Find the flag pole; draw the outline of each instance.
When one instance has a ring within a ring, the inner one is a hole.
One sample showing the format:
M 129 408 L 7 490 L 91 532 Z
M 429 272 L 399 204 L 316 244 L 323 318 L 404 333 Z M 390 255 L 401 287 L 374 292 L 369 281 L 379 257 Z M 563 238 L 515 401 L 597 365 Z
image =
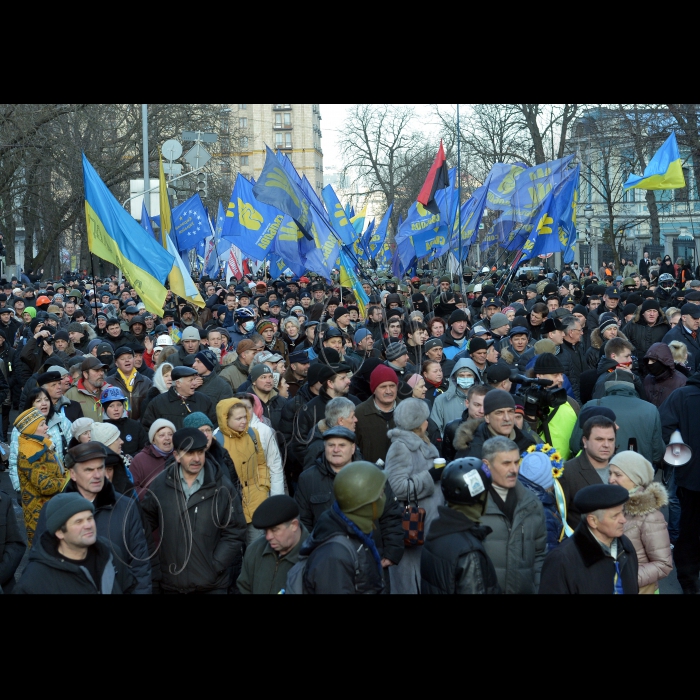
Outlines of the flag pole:
M 459 103 L 457 103 L 457 170 L 458 192 L 457 215 L 457 227 L 459 247 L 459 263 L 458 272 L 460 280 L 460 289 L 463 295 L 465 291 L 463 276 L 462 249 L 461 216 L 461 169 L 460 146 L 460 126 Z

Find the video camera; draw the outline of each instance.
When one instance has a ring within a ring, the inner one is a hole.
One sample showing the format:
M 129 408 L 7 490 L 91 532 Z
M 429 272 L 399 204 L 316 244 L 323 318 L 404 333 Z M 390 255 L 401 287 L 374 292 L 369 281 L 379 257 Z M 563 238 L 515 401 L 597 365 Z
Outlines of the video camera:
M 526 389 L 520 392 L 524 399 L 524 408 L 525 418 L 529 420 L 546 419 L 551 409 L 559 407 L 567 402 L 567 394 L 565 388 L 546 388 L 553 384 L 552 380 L 539 378 L 530 378 L 520 374 L 515 374 L 511 376 L 511 382 L 523 385 Z

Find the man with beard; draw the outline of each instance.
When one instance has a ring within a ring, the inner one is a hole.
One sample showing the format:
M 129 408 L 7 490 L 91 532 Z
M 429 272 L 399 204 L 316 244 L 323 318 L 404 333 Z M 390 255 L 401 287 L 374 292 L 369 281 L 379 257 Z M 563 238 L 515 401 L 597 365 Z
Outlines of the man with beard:
M 80 404 L 85 417 L 91 418 L 96 422 L 103 422 L 103 408 L 100 402 L 101 391 L 105 385 L 104 375 L 107 368 L 98 358 L 88 354 L 80 365 L 82 376 L 76 385 L 72 387 L 65 393 L 65 397 Z

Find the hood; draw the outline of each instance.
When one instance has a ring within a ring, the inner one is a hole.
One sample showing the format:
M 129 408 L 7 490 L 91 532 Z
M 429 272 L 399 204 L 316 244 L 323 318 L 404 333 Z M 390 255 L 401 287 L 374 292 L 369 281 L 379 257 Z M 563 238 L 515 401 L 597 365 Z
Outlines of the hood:
M 165 367 L 170 367 L 172 372 L 173 366 L 170 362 L 164 362 L 159 365 L 155 371 L 153 381 L 153 385 L 157 388 L 160 393 L 166 393 L 168 389 L 163 378 L 163 371 Z
M 646 515 L 668 504 L 668 494 L 666 488 L 660 483 L 656 482 L 652 482 L 644 489 L 640 489 L 631 495 L 624 507 L 624 513 L 633 516 L 641 516 Z
M 397 428 L 393 428 L 387 432 L 387 436 L 392 441 L 400 441 L 406 444 L 411 451 L 416 451 L 420 450 L 421 446 L 426 444 L 424 440 L 415 433 L 405 430 Z
M 470 358 L 462 358 L 456 362 L 450 374 L 450 378 L 451 380 L 455 377 L 457 372 L 461 369 L 466 368 L 473 372 L 478 383 L 481 383 L 481 376 L 479 371 L 474 361 Z M 452 384 L 456 384 L 456 380 L 452 382 Z
M 596 370 L 599 376 L 600 375 L 613 370 L 617 367 L 617 362 L 603 355 L 600 359 Z
M 230 408 L 236 405 L 244 406 L 238 398 L 220 400 L 216 407 L 216 411 L 218 426 L 223 435 L 230 437 L 235 437 L 235 433 L 227 426 L 227 418 Z M 249 423 L 247 420 L 244 432 L 248 430 Z
M 467 449 L 472 442 L 475 432 L 484 421 L 484 419 L 473 418 L 469 418 L 461 423 L 460 423 L 455 432 L 455 435 L 453 441 L 453 445 L 456 451 Z
M 653 359 L 663 364 L 671 370 L 675 369 L 675 365 L 671 351 L 668 345 L 662 342 L 658 342 L 651 345 L 643 359 Z
M 638 395 L 633 384 L 628 382 L 616 382 L 609 385 L 606 382 L 605 392 L 605 396 L 626 396 L 636 398 L 638 398 Z

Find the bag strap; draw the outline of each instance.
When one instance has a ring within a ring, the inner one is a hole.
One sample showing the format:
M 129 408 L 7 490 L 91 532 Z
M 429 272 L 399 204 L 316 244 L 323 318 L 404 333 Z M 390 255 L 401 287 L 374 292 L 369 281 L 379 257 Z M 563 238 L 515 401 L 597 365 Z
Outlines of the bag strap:
M 408 477 L 408 483 L 407 498 L 406 505 L 407 507 L 411 505 L 411 485 L 413 485 L 414 497 L 413 503 L 417 506 L 418 502 L 417 495 L 417 489 L 413 480 L 411 477 Z

